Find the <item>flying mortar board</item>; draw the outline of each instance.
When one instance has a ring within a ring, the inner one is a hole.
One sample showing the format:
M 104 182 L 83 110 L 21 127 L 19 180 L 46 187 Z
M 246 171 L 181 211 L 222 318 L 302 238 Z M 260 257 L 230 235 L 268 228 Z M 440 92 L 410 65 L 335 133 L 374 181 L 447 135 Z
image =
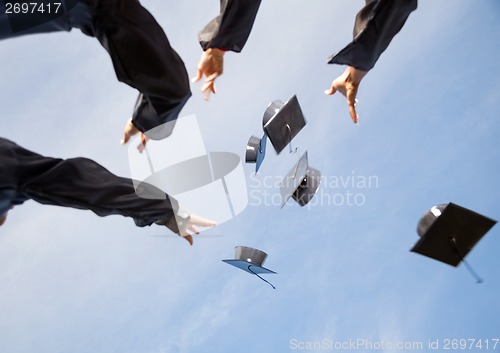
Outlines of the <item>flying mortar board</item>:
M 280 100 L 273 101 L 267 108 L 263 117 L 263 128 L 265 133 L 269 138 L 278 155 L 287 146 L 306 124 L 306 122 L 296 95 L 293 95 L 285 104 Z
M 267 253 L 257 249 L 249 247 L 243 246 L 236 246 L 235 249 L 235 259 L 223 260 L 222 261 L 229 264 L 241 269 L 247 272 L 255 275 L 260 274 L 271 273 L 275 274 L 277 273 L 266 268 L 262 267 L 262 265 L 265 261 L 267 257 Z
M 305 206 L 314 196 L 319 188 L 321 175 L 320 171 L 308 165 L 308 156 L 306 151 L 295 165 L 281 182 L 280 188 L 282 199 L 282 203 L 281 207 L 283 207 L 291 196 L 300 206 Z
M 412 251 L 456 267 L 465 257 L 474 246 L 496 223 L 496 221 L 453 203 L 448 203 L 435 206 L 425 213 L 417 225 L 417 229 L 420 239 L 411 250 Z
M 265 133 L 261 139 L 255 136 L 251 136 L 247 144 L 245 158 L 245 163 L 256 163 L 255 173 L 257 173 L 265 157 L 267 139 L 267 135 Z

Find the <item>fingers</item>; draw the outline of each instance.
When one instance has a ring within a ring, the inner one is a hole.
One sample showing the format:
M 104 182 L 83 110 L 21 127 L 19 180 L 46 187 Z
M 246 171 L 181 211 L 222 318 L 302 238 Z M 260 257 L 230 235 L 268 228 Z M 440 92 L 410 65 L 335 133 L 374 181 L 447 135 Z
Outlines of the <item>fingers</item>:
M 126 124 L 124 130 L 124 135 L 121 141 L 119 142 L 122 144 L 126 144 L 130 141 L 131 137 L 135 135 L 140 132 L 132 123 L 132 119 L 129 119 Z M 149 139 L 145 134 L 141 132 L 141 141 L 137 148 L 141 154 L 143 152 Z
M 214 93 L 216 93 L 215 86 L 215 82 L 213 81 L 214 80 L 210 81 L 207 79 L 203 85 L 200 90 L 203 92 L 210 91 Z
M 349 108 L 349 112 L 352 120 L 355 124 L 358 124 L 358 116 L 354 105 L 348 104 Z
M 204 98 L 207 102 L 208 101 L 211 93 L 217 94 L 216 93 L 216 91 L 215 84 L 214 83 L 207 85 L 206 83 L 201 90 L 204 94 Z
M 214 73 L 208 76 L 205 82 L 214 82 L 217 77 L 220 76 L 220 73 L 216 73 L 218 72 Z
M 323 91 L 327 95 L 334 95 L 337 91 L 346 97 L 350 116 L 353 122 L 356 124 L 358 123 L 358 116 L 355 107 L 357 101 L 356 97 L 358 89 L 358 85 L 349 82 L 345 82 L 343 79 L 337 78 L 332 83 L 330 89 Z
M 183 238 L 187 240 L 191 247 L 193 244 L 193 237 L 189 234 L 185 234 L 187 235 L 181 235 L 182 239 Z
M 192 225 L 204 227 L 213 227 L 217 225 L 217 224 L 215 221 L 203 218 L 195 214 L 191 214 L 190 219 L 190 224 Z
M 190 234 L 186 232 L 182 233 L 179 233 L 178 235 L 183 238 L 187 240 L 190 245 L 191 246 L 192 246 L 194 241 L 192 235 Z M 191 226 L 187 228 L 196 234 L 199 234 L 199 232 L 196 228 L 192 229 L 193 227 Z
M 208 101 L 209 98 L 211 93 L 216 94 L 216 88 L 215 83 L 211 82 L 213 83 L 205 83 L 201 90 L 204 94 L 204 99 Z
M 331 87 L 323 92 L 327 95 L 332 95 L 336 93 L 337 91 L 338 82 L 337 84 L 337 79 L 333 81 Z
M 129 134 L 125 133 L 124 136 L 120 142 L 120 144 L 127 144 L 130 139 L 131 136 Z
M 328 95 L 332 95 L 336 93 L 336 89 L 332 86 L 332 87 L 324 91 L 325 94 Z
M 203 85 L 200 90 L 204 93 L 204 100 L 208 100 L 211 93 L 217 94 L 216 93 L 215 79 L 219 76 L 218 72 L 213 74 L 207 77 Z
M 128 143 L 131 137 L 139 132 L 139 130 L 133 125 L 132 120 L 133 119 L 129 119 L 126 124 L 124 128 L 124 135 L 121 141 L 120 142 L 121 144 L 125 144 Z
M 183 228 L 178 235 L 184 238 L 193 246 L 193 236 L 188 232 L 199 235 L 200 231 L 197 226 L 202 227 L 211 227 L 216 226 L 216 222 L 208 219 L 203 218 L 194 214 L 191 214 L 188 225 L 183 227 Z
M 190 245 L 191 246 L 192 246 L 194 242 L 193 237 L 192 235 L 186 232 L 182 234 L 178 234 L 183 238 L 187 240 Z M 186 228 L 195 234 L 200 234 L 199 230 L 195 227 L 192 225 L 191 225 Z
M 343 96 L 347 97 L 347 90 L 345 86 L 343 85 L 338 85 L 336 89 L 337 89 L 337 91 L 341 93 Z
M 358 87 L 357 85 L 350 85 L 347 90 L 347 94 L 346 96 L 349 109 L 349 112 L 352 120 L 356 125 L 358 121 L 358 116 L 356 112 L 355 107 L 357 101 L 356 98 Z
M 139 153 L 143 153 L 144 149 L 145 150 L 147 142 L 149 141 L 149 138 L 143 133 L 141 133 L 141 141 L 138 145 L 137 148 L 139 152 Z
M 215 80 L 218 76 L 222 75 L 223 71 L 223 59 L 224 51 L 216 48 L 210 48 L 203 52 L 199 63 L 198 68 L 196 75 L 192 80 L 193 83 L 201 80 L 204 75 L 206 77 L 205 81 L 201 89 L 205 100 L 208 100 L 211 93 L 216 93 Z

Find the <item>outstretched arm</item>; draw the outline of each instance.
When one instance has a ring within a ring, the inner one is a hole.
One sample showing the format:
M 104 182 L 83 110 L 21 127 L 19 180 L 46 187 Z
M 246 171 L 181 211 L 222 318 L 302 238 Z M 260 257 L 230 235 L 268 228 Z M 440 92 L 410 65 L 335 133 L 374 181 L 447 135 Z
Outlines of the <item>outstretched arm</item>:
M 204 93 L 204 99 L 208 100 L 210 93 L 216 93 L 215 80 L 218 77 L 223 74 L 223 59 L 225 51 L 215 48 L 208 48 L 203 52 L 198 65 L 197 72 L 196 76 L 192 80 L 193 83 L 198 82 L 204 75 L 206 78 L 203 85 L 200 90 Z
M 5 139 L 0 139 L 0 170 L 2 174 L 0 182 L 0 189 L 5 196 L 9 191 L 12 199 L 10 204 L 6 204 L 4 208 L 21 203 L 30 198 L 40 203 L 45 204 L 91 210 L 99 216 L 120 215 L 133 218 L 136 225 L 142 227 L 156 223 L 166 226 L 175 233 L 185 237 L 192 243 L 187 230 L 197 232 L 196 225 L 205 226 L 212 226 L 216 223 L 197 216 L 186 214 L 182 215 L 176 200 L 170 197 L 152 185 L 145 183 L 139 183 L 135 187 L 131 179 L 123 178 L 115 175 L 94 161 L 86 158 L 61 159 L 42 156 L 21 147 Z
M 136 89 L 141 93 L 133 114 L 133 124 L 140 132 L 146 132 L 169 121 L 175 121 L 182 108 L 190 96 L 189 79 L 183 62 L 171 46 L 163 30 L 151 14 L 136 0 L 111 0 L 89 1 L 62 0 L 63 4 L 60 8 L 60 15 L 32 12 L 6 15 L 4 3 L 0 0 L 0 40 L 7 38 L 36 33 L 44 33 L 56 31 L 69 30 L 74 27 L 80 28 L 84 33 L 97 38 L 110 55 L 118 80 Z M 160 131 L 148 132 L 148 137 L 155 139 L 166 138 L 171 132 L 171 128 Z
M 386 50 L 393 38 L 401 29 L 405 23 L 411 12 L 417 8 L 417 0 L 366 0 L 366 6 L 357 14 L 353 34 L 354 38 L 353 41 L 338 53 L 330 57 L 328 63 L 333 64 L 338 64 L 351 66 L 359 70 L 368 71 L 374 67 L 381 54 Z
M 331 87 L 323 92 L 328 95 L 334 95 L 337 91 L 346 97 L 350 115 L 353 122 L 357 125 L 358 119 L 358 115 L 355 108 L 357 101 L 356 97 L 359 85 L 361 81 L 367 72 L 365 71 L 358 70 L 350 66 L 344 71 L 345 72 L 333 81 Z
M 352 121 L 357 122 L 357 116 L 354 106 L 358 87 L 362 79 L 375 65 L 380 56 L 387 48 L 395 35 L 400 31 L 411 12 L 417 8 L 417 0 L 366 0 L 366 5 L 357 15 L 353 32 L 354 37 L 353 41 L 338 53 L 330 57 L 328 63 L 345 65 L 349 66 L 343 74 L 333 81 L 331 88 L 324 93 L 329 94 L 334 94 L 337 90 L 346 96 Z
M 122 1 L 116 0 L 98 1 L 94 12 L 93 33 L 110 55 L 118 80 L 127 84 L 140 92 L 132 118 L 134 127 L 156 140 L 165 138 L 171 134 L 174 124 L 167 124 L 171 129 L 157 130 L 151 130 L 168 122 L 175 121 L 191 94 L 189 86 L 189 79 L 183 61 L 170 45 L 166 35 L 161 27 L 150 13 L 136 0 Z
M 207 100 L 211 91 L 216 94 L 215 79 L 223 73 L 223 57 L 225 51 L 241 52 L 249 36 L 259 8 L 261 0 L 221 0 L 220 14 L 206 25 L 203 30 L 199 33 L 199 41 L 201 46 L 204 51 L 199 62 L 196 75 L 192 81 L 197 83 L 204 75 L 206 78 L 201 90 Z

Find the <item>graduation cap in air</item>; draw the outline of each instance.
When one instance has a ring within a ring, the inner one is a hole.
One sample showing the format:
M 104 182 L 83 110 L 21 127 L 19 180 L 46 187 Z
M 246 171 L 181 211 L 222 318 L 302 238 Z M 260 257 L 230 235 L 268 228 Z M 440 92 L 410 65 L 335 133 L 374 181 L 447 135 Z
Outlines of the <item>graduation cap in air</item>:
M 302 129 L 306 124 L 306 122 L 296 95 L 293 95 L 285 104 L 280 100 L 273 101 L 267 108 L 264 114 L 263 121 L 263 127 L 273 146 L 278 154 L 285 148 Z
M 321 175 L 320 171 L 308 165 L 308 156 L 306 151 L 299 160 L 282 181 L 280 188 L 282 199 L 282 208 L 291 197 L 301 206 L 305 206 L 314 196 L 319 188 Z
M 288 101 L 284 103 L 280 100 L 276 100 L 270 103 L 264 112 L 263 121 L 264 136 L 261 140 L 254 136 L 250 137 L 246 151 L 246 163 L 257 163 L 256 168 L 257 172 L 265 156 L 265 150 L 268 137 L 277 154 L 280 154 L 282 151 L 302 129 L 306 124 L 306 122 L 296 95 L 294 95 Z
M 453 203 L 448 203 L 435 206 L 425 213 L 417 225 L 417 229 L 420 239 L 411 250 L 412 251 L 456 267 L 462 260 L 469 267 L 464 258 L 476 244 L 496 223 L 496 221 Z M 482 282 L 476 275 L 477 282 Z M 473 271 L 469 269 L 473 275 Z
M 265 133 L 261 139 L 255 136 L 251 136 L 247 144 L 246 152 L 245 157 L 245 163 L 256 163 L 256 167 L 255 172 L 257 173 L 265 157 L 267 139 L 267 135 Z
M 223 260 L 222 261 L 257 276 L 262 280 L 269 284 L 275 289 L 273 285 L 258 275 L 261 274 L 265 274 L 270 273 L 275 274 L 277 273 L 262 266 L 265 261 L 267 257 L 266 253 L 260 250 L 254 248 L 243 246 L 236 246 L 235 249 L 235 259 Z

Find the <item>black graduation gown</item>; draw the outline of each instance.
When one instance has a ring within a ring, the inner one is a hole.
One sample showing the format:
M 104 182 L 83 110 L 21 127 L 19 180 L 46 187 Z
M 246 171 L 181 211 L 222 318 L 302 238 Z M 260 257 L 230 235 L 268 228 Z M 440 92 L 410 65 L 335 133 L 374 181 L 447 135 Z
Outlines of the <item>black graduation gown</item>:
M 174 232 L 178 232 L 175 215 L 178 210 L 178 202 L 153 186 L 145 183 L 138 184 L 137 194 L 132 180 L 114 175 L 96 162 L 86 158 L 61 159 L 42 156 L 21 147 L 9 140 L 0 137 L 0 216 L 9 211 L 12 206 L 19 205 L 30 199 L 43 204 L 53 205 L 90 210 L 100 216 L 119 215 L 133 218 L 136 225 L 141 227 L 150 225 L 155 222 L 164 224 Z M 138 193 L 144 196 L 150 195 L 156 199 L 139 198 Z M 164 199 L 157 199 L 159 195 L 165 195 Z
M 48 18 L 41 17 L 39 13 L 6 15 L 4 1 L 0 0 L 0 40 L 23 35 L 56 31 L 67 31 L 78 27 L 83 33 L 97 38 L 110 55 L 118 80 L 138 89 L 140 93 L 132 118 L 133 123 L 140 131 L 145 132 L 168 122 L 174 121 L 191 95 L 188 76 L 183 61 L 171 46 L 163 30 L 150 13 L 136 0 L 57 0 L 63 4 L 59 15 Z M 204 49 L 216 47 L 239 52 L 248 38 L 261 0 L 221 0 L 221 14 L 206 26 L 200 35 L 201 44 Z M 168 124 L 168 128 L 148 133 L 151 139 L 161 139 L 169 136 L 175 124 Z
M 204 29 L 199 34 L 198 38 L 203 50 L 210 48 L 218 48 L 237 52 L 241 52 L 251 32 L 261 1 L 262 0 L 240 0 L 236 1 L 228 0 L 220 0 L 220 14 L 206 25 Z
M 329 58 L 328 63 L 333 64 L 337 64 L 348 65 L 360 70 L 367 71 L 372 69 L 380 56 L 386 49 L 395 35 L 400 31 L 411 12 L 417 8 L 417 0 L 366 0 L 366 6 L 357 14 L 353 34 L 354 38 L 352 42 L 339 52 Z

